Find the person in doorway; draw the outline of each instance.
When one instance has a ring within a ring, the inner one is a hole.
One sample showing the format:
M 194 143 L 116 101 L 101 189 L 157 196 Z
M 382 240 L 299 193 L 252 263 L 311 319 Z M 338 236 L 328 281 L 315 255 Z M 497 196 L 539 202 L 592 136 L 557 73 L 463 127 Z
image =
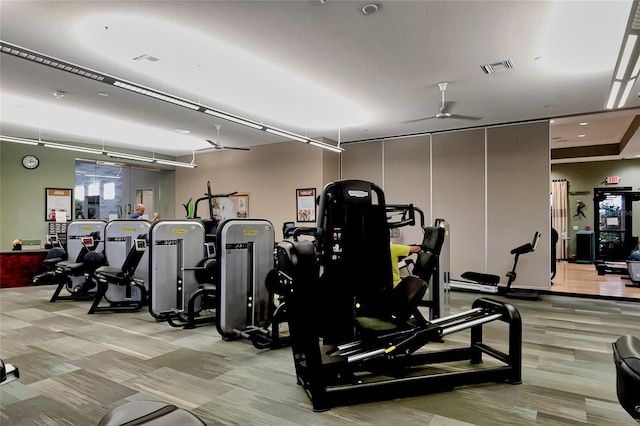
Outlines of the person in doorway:
M 145 206 L 142 204 L 137 204 L 135 208 L 134 212 L 131 216 L 132 219 L 137 219 L 142 217 L 145 213 Z M 154 213 L 154 215 L 148 220 L 151 222 L 155 222 L 159 217 L 158 213 Z
M 401 279 L 398 263 L 402 258 L 414 253 L 418 253 L 421 251 L 421 247 L 417 245 L 409 245 L 397 244 L 392 242 L 390 243 L 391 259 L 393 278 L 393 286 L 396 287 L 400 283 Z

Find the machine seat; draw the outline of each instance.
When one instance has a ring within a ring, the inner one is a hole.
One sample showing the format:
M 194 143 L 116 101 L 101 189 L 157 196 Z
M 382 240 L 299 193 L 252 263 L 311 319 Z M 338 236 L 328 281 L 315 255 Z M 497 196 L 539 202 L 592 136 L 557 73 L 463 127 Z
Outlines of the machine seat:
M 464 279 L 480 283 L 492 285 L 497 285 L 500 281 L 500 277 L 496 275 L 491 274 L 487 274 L 475 272 L 465 272 L 460 276 Z
M 390 311 L 388 315 L 384 317 L 356 317 L 355 320 L 361 332 L 365 335 L 375 335 L 407 327 L 408 321 L 417 310 L 418 305 L 427 291 L 428 286 L 427 282 L 416 276 L 406 276 L 392 291 L 390 301 Z
M 84 263 L 80 262 L 71 262 L 63 261 L 56 264 L 56 273 L 60 274 L 78 276 L 83 275 L 84 271 Z
M 613 345 L 614 359 L 616 371 L 616 384 L 618 400 L 624 409 L 636 420 L 640 420 L 640 340 L 633 336 L 627 335 L 619 338 Z
M 173 426 L 177 425 L 186 426 L 202 426 L 206 424 L 195 415 L 188 411 L 167 403 L 158 401 L 136 401 L 127 403 L 112 410 L 105 415 L 100 421 L 98 426 L 144 425 L 163 426 Z
M 129 278 L 127 274 L 120 268 L 109 266 L 103 266 L 95 270 L 95 275 L 98 279 L 102 277 L 109 282 L 120 285 L 124 285 L 129 282 Z

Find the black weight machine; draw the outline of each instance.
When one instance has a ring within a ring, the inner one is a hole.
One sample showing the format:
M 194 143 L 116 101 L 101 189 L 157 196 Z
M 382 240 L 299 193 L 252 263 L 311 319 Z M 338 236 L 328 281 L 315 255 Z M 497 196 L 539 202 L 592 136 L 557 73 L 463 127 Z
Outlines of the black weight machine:
M 383 191 L 376 185 L 365 181 L 348 180 L 329 183 L 324 189 L 320 199 L 316 240 L 286 240 L 276 245 L 278 280 L 291 290 L 287 297 L 290 335 L 297 380 L 310 397 L 314 411 L 323 411 L 340 404 L 447 390 L 459 386 L 487 382 L 521 383 L 522 327 L 519 313 L 512 305 L 486 298 L 476 300 L 469 311 L 428 321 L 419 313 L 419 303 L 426 291 L 428 277 L 437 271 L 439 237 L 434 252 L 421 252 L 417 263 L 424 269 L 420 276 L 408 276 L 394 288 L 392 284 L 389 231 Z M 482 342 L 483 324 L 500 321 L 508 325 L 507 354 Z M 471 330 L 470 346 L 441 350 L 429 351 L 422 348 L 429 342 L 441 341 L 444 336 L 467 329 Z M 467 360 L 472 364 L 482 364 L 484 355 L 493 358 L 491 364 L 461 370 L 458 362 L 455 369 L 447 369 L 447 363 Z M 445 229 L 433 227 L 434 235 L 442 235 Z
M 88 235 L 79 237 L 81 248 L 79 253 L 74 262 L 67 260 L 57 262 L 50 273 L 53 274 L 52 283 L 57 284 L 56 289 L 49 302 L 54 302 L 60 300 L 92 300 L 95 295 L 96 288 L 94 280 L 94 274 L 96 269 L 106 264 L 106 259 L 102 252 L 97 251 L 98 246 L 101 242 L 101 236 L 99 231 L 94 231 Z M 70 294 L 66 296 L 59 296 L 64 287 Z M 80 278 L 80 282 L 74 285 L 74 280 Z
M 94 278 L 97 284 L 97 290 L 88 314 L 93 314 L 97 312 L 135 312 L 142 308 L 147 302 L 147 292 L 143 281 L 135 278 L 134 276 L 139 263 L 147 249 L 147 234 L 140 234 L 134 241 L 124 261 L 120 267 L 110 266 L 101 266 L 94 271 Z M 110 286 L 119 286 L 124 288 L 124 299 L 116 301 L 108 299 L 107 292 Z M 104 298 L 110 304 L 107 306 L 99 306 Z M 135 287 L 138 291 L 135 298 L 132 291 Z

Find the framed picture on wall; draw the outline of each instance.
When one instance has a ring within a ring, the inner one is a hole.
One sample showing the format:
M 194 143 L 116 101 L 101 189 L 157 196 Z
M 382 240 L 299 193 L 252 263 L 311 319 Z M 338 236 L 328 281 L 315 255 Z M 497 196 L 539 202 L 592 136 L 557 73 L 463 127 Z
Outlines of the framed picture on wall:
M 297 208 L 296 217 L 298 222 L 316 222 L 316 188 L 306 188 L 304 189 L 296 189 L 296 204 Z
M 73 211 L 72 212 L 73 191 L 72 189 L 60 188 L 45 188 L 45 220 L 47 221 L 66 222 L 71 220 Z
M 238 218 L 248 218 L 249 216 L 248 206 L 249 200 L 249 193 L 238 193 L 227 197 L 216 197 L 212 199 L 212 205 L 214 217 L 221 222 L 227 219 Z

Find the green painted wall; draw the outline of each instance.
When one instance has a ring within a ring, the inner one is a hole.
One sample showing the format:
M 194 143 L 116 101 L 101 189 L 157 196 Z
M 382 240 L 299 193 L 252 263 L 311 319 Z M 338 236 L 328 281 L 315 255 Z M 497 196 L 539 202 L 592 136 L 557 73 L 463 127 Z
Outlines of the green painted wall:
M 48 227 L 45 218 L 45 187 L 74 188 L 75 182 L 75 160 L 79 153 L 41 147 L 4 142 L 0 142 L 0 250 L 11 250 L 13 239 L 45 239 Z M 174 217 L 175 191 L 175 173 L 172 169 L 161 172 L 160 187 L 160 215 L 164 218 Z M 39 168 L 28 170 L 21 166 L 22 158 L 28 154 L 36 155 L 40 160 Z M 83 158 L 96 159 L 101 157 L 88 154 L 80 154 Z
M 568 232 L 568 255 L 575 254 L 575 232 L 572 226 L 578 226 L 580 230 L 584 230 L 586 225 L 594 227 L 594 206 L 593 202 L 594 188 L 606 187 L 610 188 L 621 187 L 630 187 L 634 190 L 640 190 L 640 159 L 631 159 L 616 161 L 604 161 L 584 163 L 555 164 L 551 166 L 551 179 L 566 179 L 569 183 L 569 192 L 590 191 L 588 195 L 569 195 L 568 205 L 569 209 Z M 633 235 L 640 236 L 640 203 L 636 202 L 633 206 Z M 586 206 L 583 210 L 587 218 L 575 217 L 578 200 L 582 201 Z M 617 185 L 606 185 L 602 182 L 609 176 L 619 176 L 621 182 Z

